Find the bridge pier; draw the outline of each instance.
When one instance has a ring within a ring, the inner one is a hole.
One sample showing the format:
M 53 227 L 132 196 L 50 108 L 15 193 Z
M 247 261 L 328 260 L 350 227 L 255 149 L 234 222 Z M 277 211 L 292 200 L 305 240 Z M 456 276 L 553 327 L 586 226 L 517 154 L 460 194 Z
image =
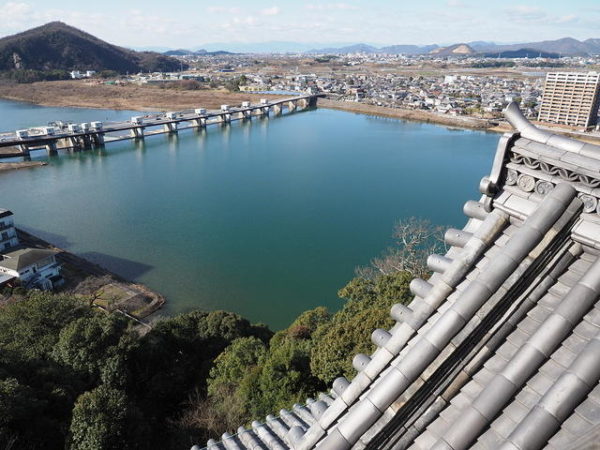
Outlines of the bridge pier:
M 231 121 L 231 115 L 230 113 L 226 113 L 224 114 L 220 114 L 221 122 L 224 123 L 230 123 Z
M 206 109 L 202 108 L 194 109 L 195 115 L 196 113 L 199 117 L 196 119 L 192 120 L 193 125 L 199 128 L 201 127 L 205 127 L 206 125 L 206 117 L 201 117 L 199 116 L 204 116 L 206 113 Z
M 138 125 L 136 126 L 131 128 L 131 136 L 136 139 L 143 139 L 144 137 L 144 131 L 143 122 L 143 117 L 137 116 L 133 117 L 132 117 L 130 121 L 133 125 Z
M 28 130 L 17 130 L 16 133 L 17 139 L 20 141 L 26 140 L 29 136 L 29 134 Z M 25 144 L 19 144 L 18 147 L 22 153 L 28 156 L 29 156 L 29 149 L 27 145 Z
M 269 113 L 269 108 L 267 99 L 260 99 L 260 103 L 261 107 L 259 110 L 259 115 L 263 115 L 262 116 L 270 114 Z
M 144 127 L 137 127 L 131 129 L 131 136 L 136 139 L 143 139 L 144 137 Z
M 177 133 L 178 131 L 178 123 L 174 122 L 172 123 L 168 123 L 164 124 L 164 131 L 170 133 Z
M 178 129 L 178 123 L 176 122 L 171 122 L 173 123 L 168 123 L 164 124 L 164 131 L 170 133 L 177 133 Z M 171 119 L 172 120 L 176 119 L 176 113 L 174 112 L 167 112 L 165 116 L 166 116 L 167 119 Z
M 81 130 L 85 133 L 84 135 L 80 137 L 80 145 L 85 149 L 91 149 L 92 145 L 92 138 L 90 134 L 90 130 L 91 128 L 89 123 L 82 123 L 80 126 Z
M 96 133 L 90 135 L 92 142 L 94 146 L 103 146 L 104 144 L 104 133 Z
M 251 105 L 249 101 L 245 101 L 243 102 L 242 103 L 242 108 L 246 108 L 241 112 L 241 118 L 244 119 L 251 119 L 252 115 L 252 110 L 250 109 Z
M 96 121 L 90 123 L 90 128 L 93 133 L 89 135 L 91 143 L 95 146 L 104 146 L 104 133 L 99 132 L 103 130 L 103 123 Z
M 282 113 L 282 108 L 281 104 L 276 104 L 272 106 L 275 115 L 278 115 Z
M 293 100 L 288 102 L 288 109 L 290 112 L 295 110 L 296 108 L 296 100 Z
M 57 141 L 55 140 L 50 142 L 45 146 L 46 151 L 48 155 L 49 156 L 57 154 Z

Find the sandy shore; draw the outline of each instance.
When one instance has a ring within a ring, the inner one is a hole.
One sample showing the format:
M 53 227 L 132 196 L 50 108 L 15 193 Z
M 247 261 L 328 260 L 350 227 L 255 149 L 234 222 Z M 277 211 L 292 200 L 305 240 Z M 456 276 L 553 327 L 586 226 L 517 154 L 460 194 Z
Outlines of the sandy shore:
M 366 104 L 325 99 L 318 99 L 318 106 L 327 108 L 336 109 L 364 114 L 375 115 L 413 121 L 438 124 L 453 127 L 475 129 L 499 132 L 511 131 L 510 125 L 503 123 L 495 126 L 485 119 L 479 119 L 470 117 L 452 116 L 446 116 L 427 111 L 412 110 L 384 107 Z
M 5 171 L 28 168 L 44 166 L 48 164 L 47 162 L 37 161 L 21 161 L 23 162 L 5 163 L 0 163 L 0 172 Z
M 153 86 L 92 84 L 84 81 L 58 81 L 54 82 L 40 82 L 28 84 L 16 84 L 8 83 L 0 84 L 0 98 L 27 102 L 45 106 L 80 107 L 125 110 L 156 111 L 179 110 L 194 108 L 218 109 L 222 104 L 238 105 L 243 101 L 256 99 L 260 96 L 238 92 L 231 92 L 224 90 L 189 90 L 165 89 Z M 281 98 L 286 96 L 274 96 L 262 95 L 260 97 Z

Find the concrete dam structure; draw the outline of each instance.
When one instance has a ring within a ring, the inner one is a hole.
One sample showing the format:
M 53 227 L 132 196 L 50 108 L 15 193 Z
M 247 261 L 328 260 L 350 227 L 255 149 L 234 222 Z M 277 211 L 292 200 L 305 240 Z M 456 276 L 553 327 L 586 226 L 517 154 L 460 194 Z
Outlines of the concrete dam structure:
M 600 431 L 600 147 L 540 130 L 527 121 L 513 102 L 504 113 L 516 131 L 501 136 L 490 174 L 480 182 L 481 199 L 469 201 L 463 206 L 467 221 L 463 229 L 449 229 L 444 237 L 449 248 L 445 255 L 431 255 L 427 262 L 433 274 L 429 279 L 414 279 L 409 286 L 415 298 L 407 305 L 397 303 L 390 312 L 396 323 L 390 330 L 378 329 L 371 334 L 375 350 L 371 355 L 357 354 L 352 362 L 358 374 L 352 379 L 336 378 L 330 391 L 250 424 L 249 428 L 240 427 L 235 434 L 223 433 L 221 442 L 210 440 L 205 448 L 215 450 L 272 449 L 323 450 L 372 449 L 457 450 L 470 448 L 496 450 L 597 448 Z
M 66 124 L 60 123 L 56 126 L 47 126 L 0 133 L 0 147 L 16 147 L 16 151 L 4 152 L 1 156 L 10 157 L 21 156 L 27 158 L 32 150 L 45 149 L 49 155 L 60 149 L 87 149 L 126 139 L 142 139 L 147 136 L 169 133 L 176 133 L 180 130 L 205 127 L 212 124 L 227 124 L 236 120 L 248 120 L 254 117 L 266 117 L 271 112 L 278 114 L 316 106 L 317 100 L 322 94 L 315 95 L 302 95 L 271 101 L 262 98 L 257 105 L 247 101 L 238 106 L 222 105 L 220 110 L 210 111 L 202 108 L 132 117 L 130 121 L 104 123 L 97 121 L 79 124 L 72 123 Z

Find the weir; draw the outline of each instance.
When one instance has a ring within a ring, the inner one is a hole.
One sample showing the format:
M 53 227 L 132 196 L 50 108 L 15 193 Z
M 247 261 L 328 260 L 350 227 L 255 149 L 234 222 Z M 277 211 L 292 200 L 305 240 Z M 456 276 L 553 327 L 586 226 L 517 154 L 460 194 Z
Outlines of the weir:
M 268 116 L 270 111 L 277 115 L 282 114 L 285 107 L 290 112 L 316 106 L 318 98 L 325 94 L 314 95 L 303 95 L 271 101 L 262 98 L 257 105 L 245 100 L 240 106 L 221 105 L 220 111 L 208 111 L 203 108 L 133 117 L 128 121 L 103 123 L 98 121 L 87 123 L 62 125 L 58 127 L 40 127 L 0 133 L 0 147 L 16 147 L 20 151 L 0 153 L 0 158 L 20 156 L 28 158 L 32 150 L 45 149 L 49 155 L 56 153 L 58 149 L 72 149 L 79 150 L 102 146 L 109 143 L 129 139 L 142 139 L 146 136 L 161 134 L 175 134 L 180 130 L 192 128 L 202 128 L 216 123 L 226 124 L 236 120 L 250 120 L 255 116 Z

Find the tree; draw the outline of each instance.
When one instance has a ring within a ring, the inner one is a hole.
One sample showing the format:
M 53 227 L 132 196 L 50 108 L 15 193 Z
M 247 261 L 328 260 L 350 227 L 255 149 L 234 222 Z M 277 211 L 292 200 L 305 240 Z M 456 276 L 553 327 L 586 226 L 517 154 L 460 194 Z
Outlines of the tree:
M 429 221 L 412 217 L 408 219 L 397 222 L 394 229 L 393 237 L 396 245 L 387 249 L 382 256 L 373 259 L 370 266 L 358 269 L 358 275 L 367 278 L 372 278 L 381 274 L 389 274 L 402 271 L 410 272 L 414 277 L 428 277 L 429 273 L 426 263 L 427 258 L 430 254 L 444 252 L 445 248 L 443 240 L 443 234 L 445 227 L 432 225 Z
M 320 326 L 313 335 L 313 341 L 310 366 L 313 375 L 325 382 L 330 384 L 337 376 L 345 376 L 351 378 L 355 372 L 352 366 L 352 359 L 355 354 L 360 353 L 371 354 L 375 347 L 370 340 L 370 334 L 377 328 L 390 328 L 393 324 L 393 320 L 390 316 L 390 307 L 396 303 L 408 303 L 411 299 L 409 284 L 413 274 L 404 271 L 379 276 L 374 279 L 369 279 L 357 277 L 340 290 L 338 296 L 348 299 L 343 308 L 334 315 L 331 321 Z
M 128 436 L 130 432 L 127 421 L 128 414 L 126 396 L 124 392 L 114 389 L 103 384 L 91 391 L 85 393 L 78 398 L 73 410 L 73 415 L 70 428 L 71 438 L 70 449 L 75 450 L 94 450 L 98 449 L 109 450 L 119 450 L 129 448 Z
M 57 341 L 62 328 L 73 320 L 83 317 L 90 317 L 93 313 L 85 303 L 63 295 L 55 295 L 33 291 L 28 296 L 26 300 L 8 305 L 0 310 L 0 349 L 17 351 L 23 358 L 30 359 L 41 358 L 49 354 Z
M 242 423 L 247 422 L 250 418 L 251 405 L 249 403 L 254 396 L 249 394 L 249 390 L 254 383 L 255 373 L 268 354 L 268 349 L 264 342 L 257 338 L 250 336 L 234 340 L 215 360 L 207 382 L 208 401 L 206 401 L 197 394 L 190 400 L 190 407 L 183 418 L 191 425 L 199 426 L 217 435 L 227 429 L 234 429 Z
M 0 381 L 0 448 L 6 449 L 10 449 L 14 446 L 26 442 L 31 443 L 35 442 L 31 432 L 39 418 L 39 410 L 42 405 L 36 397 L 34 392 L 31 388 L 22 385 L 14 378 L 8 378 Z
M 68 324 L 61 330 L 58 341 L 52 350 L 52 357 L 58 362 L 68 366 L 85 376 L 91 383 L 97 383 L 102 375 L 116 383 L 123 383 L 125 375 L 124 360 L 127 356 L 129 348 L 133 343 L 126 333 L 129 321 L 121 315 L 112 314 L 106 315 L 102 313 L 94 316 L 78 319 Z

